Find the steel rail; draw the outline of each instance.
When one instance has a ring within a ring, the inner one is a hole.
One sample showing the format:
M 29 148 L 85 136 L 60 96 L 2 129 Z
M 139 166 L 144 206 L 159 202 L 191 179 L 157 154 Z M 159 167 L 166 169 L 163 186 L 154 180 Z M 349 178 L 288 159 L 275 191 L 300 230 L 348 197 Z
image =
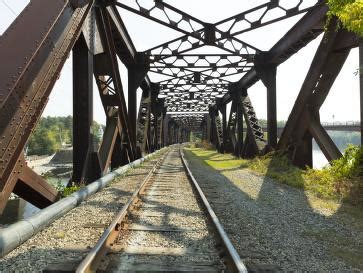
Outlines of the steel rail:
M 182 148 L 180 148 L 180 155 L 184 166 L 190 179 L 193 183 L 193 185 L 197 191 L 202 201 L 204 206 L 208 213 L 208 217 L 209 217 L 214 226 L 217 231 L 217 235 L 227 251 L 226 253 L 228 260 L 227 259 L 228 264 L 234 272 L 248 272 L 246 267 L 241 260 L 238 253 L 229 239 L 223 227 L 218 218 L 214 212 L 202 190 L 198 184 L 191 171 L 188 166 L 188 163 L 186 162 Z
M 104 232 L 96 244 L 88 254 L 82 261 L 77 268 L 75 272 L 79 273 L 88 272 L 96 272 L 98 263 L 103 255 L 107 252 L 107 245 L 113 241 L 116 237 L 132 207 L 141 197 L 142 192 L 152 176 L 163 160 L 168 152 L 166 152 L 157 162 L 151 171 L 150 171 L 141 184 L 121 210 L 114 219 L 109 226 Z
M 112 244 L 121 229 L 125 220 L 127 220 L 127 216 L 135 203 L 141 198 L 141 195 L 149 181 L 168 153 L 166 153 L 155 165 L 139 187 L 134 193 L 130 199 L 125 205 L 102 235 L 100 239 L 76 269 L 76 273 L 91 272 L 96 272 L 99 262 L 108 250 L 108 245 Z M 181 147 L 178 152 L 186 171 L 187 177 L 192 181 L 192 187 L 194 187 L 198 196 L 197 198 L 201 200 L 208 218 L 211 220 L 216 231 L 214 234 L 218 236 L 217 241 L 220 242 L 224 249 L 222 253 L 221 257 L 225 258 L 225 262 L 230 272 L 248 272 L 246 267 L 241 260 L 237 252 L 233 246 L 217 217 L 206 198 L 203 192 L 192 174 L 184 157 L 184 154 Z

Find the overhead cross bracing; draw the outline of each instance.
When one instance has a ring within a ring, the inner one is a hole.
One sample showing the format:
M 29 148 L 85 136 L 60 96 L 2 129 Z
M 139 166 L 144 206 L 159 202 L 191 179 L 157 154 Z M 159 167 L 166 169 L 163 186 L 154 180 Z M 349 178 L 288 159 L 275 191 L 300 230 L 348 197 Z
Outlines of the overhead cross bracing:
M 299 14 L 307 12 L 323 2 L 313 1 L 261 1 L 256 1 L 256 5 L 246 10 L 243 3 L 235 6 L 245 10 L 229 18 L 213 23 L 207 23 L 186 13 L 165 1 L 147 1 L 130 0 L 126 1 L 117 1 L 115 5 L 184 34 L 180 37 L 153 47 L 143 52 L 146 56 L 149 66 L 149 74 L 159 74 L 167 78 L 156 82 L 160 85 L 159 97 L 164 99 L 169 111 L 187 111 L 191 112 L 200 111 L 208 111 L 211 104 L 214 104 L 216 99 L 225 96 L 228 92 L 230 87 L 235 81 L 231 80 L 231 76 L 240 78 L 254 67 L 255 55 L 263 51 L 239 38 L 242 34 L 256 29 Z M 211 46 L 224 53 L 208 54 Z M 204 54 L 200 51 L 196 54 L 191 53 L 206 46 L 209 47 Z M 205 7 L 205 12 L 208 12 L 208 7 Z

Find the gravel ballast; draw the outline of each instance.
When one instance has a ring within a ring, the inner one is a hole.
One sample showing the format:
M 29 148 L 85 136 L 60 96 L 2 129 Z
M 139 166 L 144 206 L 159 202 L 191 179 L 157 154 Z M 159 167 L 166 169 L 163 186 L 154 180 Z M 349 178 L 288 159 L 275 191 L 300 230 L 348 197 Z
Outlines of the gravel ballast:
M 324 209 L 318 209 L 310 205 L 309 196 L 302 190 L 293 188 L 276 182 L 269 178 L 257 175 L 245 169 L 240 168 L 231 170 L 218 171 L 205 164 L 202 160 L 187 150 L 186 156 L 193 174 L 201 187 L 217 216 L 221 222 L 243 261 L 249 268 L 268 269 L 279 271 L 319 272 L 323 271 L 346 272 L 361 272 L 363 256 L 362 250 L 363 234 L 359 226 L 354 225 L 354 218 L 347 221 L 346 216 L 338 211 L 334 212 Z
M 128 200 L 146 176 L 162 153 L 166 151 L 165 150 L 144 163 L 139 167 L 129 170 L 125 175 L 117 178 L 104 189 L 90 197 L 75 208 L 54 222 L 48 227 L 34 236 L 0 260 L 0 272 L 28 272 L 41 271 L 50 264 L 57 263 L 78 262 L 81 258 L 85 256 L 90 249 L 97 241 L 114 216 Z
M 161 166 L 150 180 L 143 195 L 142 200 L 126 224 L 125 230 L 120 233 L 117 242 L 112 246 L 116 249 L 122 249 L 117 254 L 115 250 L 107 256 L 109 265 L 105 268 L 105 272 L 118 272 L 123 270 L 127 272 L 156 270 L 156 271 L 165 270 L 173 272 L 182 268 L 189 272 L 202 269 L 206 272 L 221 272 L 225 267 L 218 255 L 217 241 L 214 234 L 210 232 L 208 225 L 209 221 L 206 214 L 198 202 L 198 198 L 185 172 L 179 153 L 179 149 L 175 148 L 168 153 Z M 159 253 L 163 252 L 163 255 L 147 254 L 140 253 L 136 254 L 130 252 L 134 249 L 143 250 L 147 249 Z M 186 251 L 178 256 L 170 253 L 174 251 Z

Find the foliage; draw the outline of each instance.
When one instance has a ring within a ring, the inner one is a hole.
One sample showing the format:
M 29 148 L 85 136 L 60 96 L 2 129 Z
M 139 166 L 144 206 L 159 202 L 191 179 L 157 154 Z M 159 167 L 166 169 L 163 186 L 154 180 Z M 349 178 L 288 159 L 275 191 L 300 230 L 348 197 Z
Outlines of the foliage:
M 203 140 L 205 141 L 200 141 L 192 143 L 193 147 L 198 148 L 202 148 L 208 150 L 214 150 L 214 146 L 207 141 Z
M 332 162 L 330 166 L 326 167 L 321 170 L 317 170 L 309 169 L 303 174 L 306 181 L 306 187 L 312 189 L 322 197 L 333 198 L 337 198 L 341 200 L 346 200 L 355 204 L 362 204 L 363 200 L 363 148 L 353 145 L 349 145 L 345 151 L 343 157 Z
M 332 162 L 331 165 L 321 170 L 313 169 L 302 170 L 292 165 L 290 161 L 284 153 L 278 152 L 273 152 L 266 155 L 249 160 L 237 158 L 229 154 L 220 154 L 214 151 L 196 148 L 188 149 L 210 166 L 219 171 L 231 169 L 248 168 L 258 173 L 272 178 L 282 183 L 309 191 L 320 197 L 330 199 L 349 202 L 353 204 L 363 205 L 363 148 L 350 144 L 344 153 L 343 157 Z
M 190 140 L 192 142 L 197 142 L 201 141 L 202 137 L 200 133 L 197 133 L 192 131 L 191 133 Z
M 64 198 L 81 189 L 84 185 L 78 186 L 73 183 L 72 184 L 71 186 L 65 186 L 62 181 L 61 179 L 60 179 L 55 182 L 47 180 L 60 194 L 62 198 Z M 44 175 L 43 176 L 44 178 Z
M 363 157 L 363 149 L 357 146 L 349 145 L 345 151 L 343 157 L 332 162 L 331 165 L 326 167 L 321 170 L 317 169 L 312 169 L 302 170 L 292 165 L 287 157 L 281 153 L 271 153 L 263 157 L 253 159 L 250 164 L 251 169 L 264 174 L 286 184 L 304 189 L 313 192 L 319 197 L 329 198 L 348 201 L 352 203 L 361 203 L 363 195 L 362 175 Z
M 66 187 L 63 189 L 62 193 L 62 197 L 66 197 L 81 189 L 81 186 L 77 186 L 73 184 L 72 186 Z
M 329 0 L 327 1 L 329 8 L 328 18 L 335 16 L 339 18 L 345 28 L 350 31 L 354 32 L 360 36 L 363 36 L 363 0 Z
M 359 145 L 361 140 L 360 139 L 360 132 L 351 132 L 347 133 L 346 131 L 328 131 L 329 136 L 330 136 L 333 141 L 337 146 L 340 150 L 344 150 L 348 147 L 347 144 L 348 143 Z
M 32 133 L 28 141 L 27 146 L 27 155 L 42 155 L 51 154 L 55 152 L 60 149 L 64 145 L 72 145 L 73 125 L 73 120 L 71 115 L 66 117 L 42 117 L 34 131 Z M 102 125 L 101 125 L 94 121 L 91 128 L 92 133 L 97 144 L 101 138 Z
M 351 178 L 362 174 L 363 162 L 363 148 L 353 145 L 349 145 L 345 151 L 343 156 L 339 159 L 332 162 L 331 167 L 326 168 L 334 177 L 339 178 Z

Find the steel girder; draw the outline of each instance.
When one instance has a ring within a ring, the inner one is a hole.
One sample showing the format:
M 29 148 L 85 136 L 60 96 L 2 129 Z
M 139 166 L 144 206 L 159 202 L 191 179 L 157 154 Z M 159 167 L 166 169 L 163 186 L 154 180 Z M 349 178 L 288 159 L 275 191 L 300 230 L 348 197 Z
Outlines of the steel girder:
M 325 19 L 328 8 L 326 5 L 321 4 L 316 6 L 304 15 L 268 52 L 263 53 L 264 57 L 264 65 L 280 65 L 321 34 L 324 30 Z M 236 89 L 247 89 L 257 82 L 260 79 L 258 74 L 254 68 L 249 71 L 237 82 L 232 85 Z M 223 98 L 223 103 L 228 103 L 233 99 L 228 92 Z
M 258 48 L 238 39 L 238 35 L 311 10 L 322 5 L 323 1 L 316 4 L 303 0 L 292 3 L 285 3 L 274 0 L 245 11 L 227 19 L 213 24 L 206 23 L 162 1 L 146 2 L 134 0 L 126 3 L 117 0 L 117 6 L 183 33 L 184 36 L 152 48 L 144 52 L 149 63 L 151 72 L 170 77 L 166 81 L 159 82 L 163 87 L 161 95 L 168 97 L 166 104 L 171 107 L 176 106 L 183 111 L 207 111 L 208 106 L 214 102 L 216 97 L 221 97 L 228 94 L 228 87 L 215 86 L 219 83 L 228 86 L 230 82 L 227 76 L 238 75 L 243 75 L 253 68 L 253 55 L 261 52 Z M 227 58 L 222 60 L 221 65 L 217 64 L 220 60 L 208 61 L 207 55 L 200 55 L 188 56 L 188 52 L 206 45 L 211 45 L 221 49 L 230 55 L 237 55 L 241 58 L 245 58 L 244 62 L 228 62 Z M 177 91 L 182 91 L 185 95 L 195 92 L 202 104 L 195 107 L 196 103 L 193 99 L 180 103 L 180 98 L 178 94 L 173 94 L 178 85 L 183 86 Z M 278 15 L 271 15 L 278 10 Z M 273 147 L 276 141 L 272 141 Z
M 98 168 L 89 165 L 95 163 L 93 150 L 91 128 L 93 120 L 93 54 L 88 49 L 87 44 L 83 35 L 80 35 L 73 49 L 73 133 L 73 169 L 72 182 L 79 183 L 88 179 L 92 180 L 97 179 L 100 175 Z
M 85 159 L 81 177 L 76 175 L 75 169 L 73 174 L 74 182 L 79 183 L 83 182 L 87 183 L 106 174 L 109 170 L 125 164 L 137 158 L 137 152 L 133 140 L 134 136 L 130 132 L 130 125 L 124 97 L 123 90 L 118 68 L 114 38 L 112 34 L 111 21 L 111 16 L 107 11 L 107 7 L 98 7 L 93 10 L 93 24 L 97 26 L 98 42 L 98 50 L 95 50 L 90 47 L 94 54 L 92 55 L 93 63 L 93 72 L 99 92 L 100 97 L 106 116 L 106 126 L 101 144 L 98 149 L 90 145 L 87 152 L 83 150 L 87 155 Z M 75 145 L 74 150 L 79 149 L 78 145 L 83 145 L 84 140 L 77 139 L 77 135 L 75 135 Z M 92 122 L 92 118 L 91 111 L 86 117 Z M 75 75 L 80 74 L 79 70 L 75 67 Z M 80 110 L 76 108 L 76 113 Z
M 233 97 L 232 103 L 230 111 L 230 115 L 226 131 L 226 136 L 223 141 L 225 150 L 234 154 L 239 157 L 252 157 L 259 154 L 263 154 L 266 150 L 267 143 L 264 136 L 264 133 L 260 125 L 251 102 L 247 94 L 246 89 L 245 91 L 232 93 Z M 246 137 L 243 136 L 243 118 L 247 127 Z
M 0 55 L 2 62 L 0 69 L 0 132 L 1 137 L 0 146 L 0 211 L 2 211 L 12 191 L 38 207 L 44 207 L 57 200 L 57 191 L 27 166 L 23 158 L 23 149 L 45 106 L 49 95 L 57 79 L 61 69 L 81 30 L 82 25 L 93 3 L 90 3 L 80 7 L 75 7 L 68 1 L 58 1 L 46 2 L 38 0 L 33 0 L 0 38 Z
M 313 60 L 309 70 L 282 134 L 278 144 L 278 148 L 288 150 L 290 156 L 295 164 L 301 167 L 312 166 L 312 138 L 315 139 L 325 156 L 330 161 L 341 157 L 341 153 L 320 123 L 319 110 L 322 105 L 342 67 L 352 47 L 356 46 L 358 41 L 355 35 L 344 30 L 336 31 L 337 21 L 333 20 L 328 30 L 325 34 Z
M 23 154 L 23 149 L 47 102 L 50 93 L 73 46 L 74 67 L 74 169 L 73 180 L 78 183 L 82 181 L 88 182 L 105 174 L 111 169 L 126 163 L 138 157 L 132 128 L 126 107 L 118 68 L 116 54 L 128 66 L 138 68 L 142 65 L 121 20 L 114 6 L 93 5 L 93 1 L 55 1 L 45 3 L 39 0 L 33 0 L 0 38 L 0 55 L 2 60 L 0 82 L 0 129 L 1 133 L 0 148 L 0 212 L 4 209 L 11 191 L 42 209 L 58 199 L 58 192 L 43 179 L 27 166 Z M 92 78 L 94 74 L 107 120 L 104 134 L 100 148 L 94 147 L 90 130 L 92 122 Z M 150 88 L 150 82 L 147 76 L 133 80 L 144 89 Z M 160 147 L 158 140 L 160 117 L 155 124 L 155 148 Z

